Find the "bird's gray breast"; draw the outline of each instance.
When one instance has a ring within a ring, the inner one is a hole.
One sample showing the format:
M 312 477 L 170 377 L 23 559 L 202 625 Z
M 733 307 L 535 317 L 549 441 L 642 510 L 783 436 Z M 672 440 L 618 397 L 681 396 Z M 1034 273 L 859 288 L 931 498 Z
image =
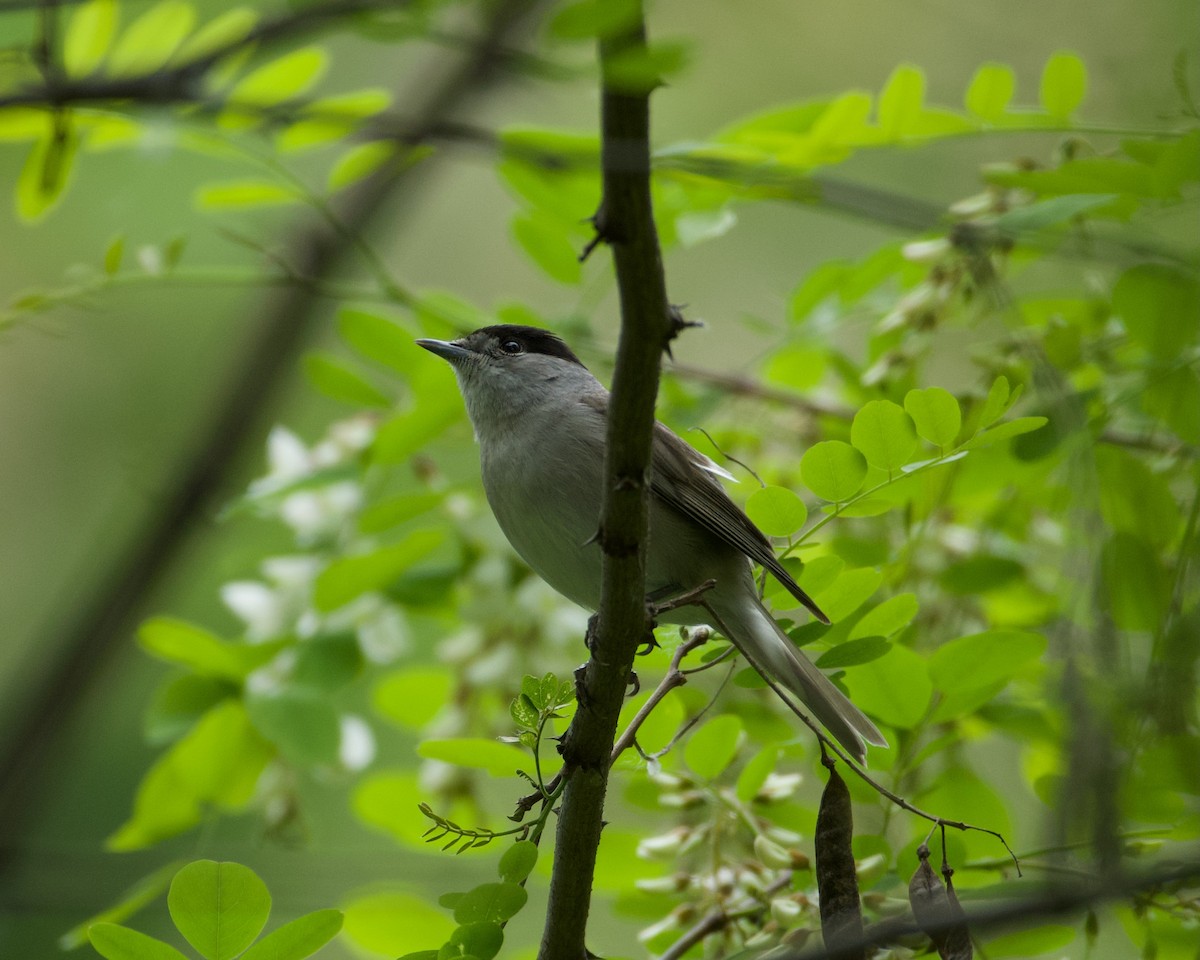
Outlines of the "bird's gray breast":
M 601 551 L 594 539 L 598 525 L 602 486 L 602 426 L 584 410 L 560 409 L 552 411 L 536 411 L 522 418 L 508 431 L 494 437 L 481 437 L 482 474 L 485 489 L 492 511 L 510 543 L 530 567 L 557 591 L 584 607 L 595 610 L 600 602 Z

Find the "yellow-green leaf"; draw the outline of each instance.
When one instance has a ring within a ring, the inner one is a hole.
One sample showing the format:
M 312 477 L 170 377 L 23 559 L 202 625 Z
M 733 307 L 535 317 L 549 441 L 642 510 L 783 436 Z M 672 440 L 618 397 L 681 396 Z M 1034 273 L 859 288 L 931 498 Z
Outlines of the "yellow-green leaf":
M 195 20 L 195 9 L 183 0 L 164 0 L 143 14 L 128 27 L 119 38 L 108 60 L 108 72 L 115 76 L 133 76 L 151 73 L 165 65 L 191 30 Z
M 119 14 L 116 0 L 88 0 L 73 11 L 68 23 L 63 43 L 63 67 L 68 77 L 81 77 L 93 73 L 102 62 L 115 34 Z
M 964 102 L 967 109 L 981 119 L 991 123 L 999 122 L 1006 112 L 1015 92 L 1015 76 L 1012 68 L 1004 64 L 986 63 L 978 68 L 965 94 Z
M 1080 105 L 1086 95 L 1087 73 L 1084 63 L 1076 54 L 1069 52 L 1056 52 L 1047 62 L 1041 78 L 1040 99 L 1043 107 L 1050 116 L 1058 120 L 1067 121 Z

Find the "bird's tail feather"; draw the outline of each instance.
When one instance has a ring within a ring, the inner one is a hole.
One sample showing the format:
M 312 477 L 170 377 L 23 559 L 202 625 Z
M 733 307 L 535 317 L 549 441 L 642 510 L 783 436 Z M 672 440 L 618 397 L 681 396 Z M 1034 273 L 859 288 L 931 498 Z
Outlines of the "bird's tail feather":
M 887 741 L 868 717 L 857 707 L 810 661 L 800 653 L 764 607 L 755 599 L 746 603 L 740 596 L 735 604 L 714 606 L 709 609 L 720 621 L 717 625 L 759 672 L 776 681 L 800 699 L 833 737 L 859 762 L 865 762 L 865 743 L 887 747 Z

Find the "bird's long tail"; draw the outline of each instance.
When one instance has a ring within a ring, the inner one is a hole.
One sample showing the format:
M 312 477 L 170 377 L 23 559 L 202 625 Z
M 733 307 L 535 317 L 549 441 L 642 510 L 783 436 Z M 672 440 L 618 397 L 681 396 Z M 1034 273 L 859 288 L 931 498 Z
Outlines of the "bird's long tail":
M 731 603 L 716 603 L 709 608 L 718 621 L 717 626 L 760 673 L 774 680 L 799 698 L 831 735 L 860 763 L 865 761 L 866 743 L 887 747 L 887 741 L 868 717 L 845 696 L 815 665 L 799 652 L 768 612 L 756 598 L 743 599 L 744 594 Z

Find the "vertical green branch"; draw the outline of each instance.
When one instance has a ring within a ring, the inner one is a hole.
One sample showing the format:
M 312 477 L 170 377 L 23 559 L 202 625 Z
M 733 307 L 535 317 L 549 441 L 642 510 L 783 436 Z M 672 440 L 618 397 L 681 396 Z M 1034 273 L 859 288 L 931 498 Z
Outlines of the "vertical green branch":
M 649 467 L 660 358 L 673 333 L 650 194 L 649 87 L 637 88 L 619 83 L 615 64 L 638 58 L 646 49 L 644 22 L 640 10 L 629 28 L 599 44 L 603 75 L 602 108 L 602 202 L 595 219 L 597 234 L 612 250 L 621 304 L 621 329 L 608 418 L 603 500 L 598 539 L 604 554 L 601 607 L 588 641 L 594 654 L 580 674 L 580 706 L 563 744 L 565 786 L 557 830 L 555 858 L 546 922 L 539 957 L 543 960 L 582 960 L 586 957 L 585 934 L 611 754 L 618 718 L 637 647 L 649 627 L 644 597 Z

